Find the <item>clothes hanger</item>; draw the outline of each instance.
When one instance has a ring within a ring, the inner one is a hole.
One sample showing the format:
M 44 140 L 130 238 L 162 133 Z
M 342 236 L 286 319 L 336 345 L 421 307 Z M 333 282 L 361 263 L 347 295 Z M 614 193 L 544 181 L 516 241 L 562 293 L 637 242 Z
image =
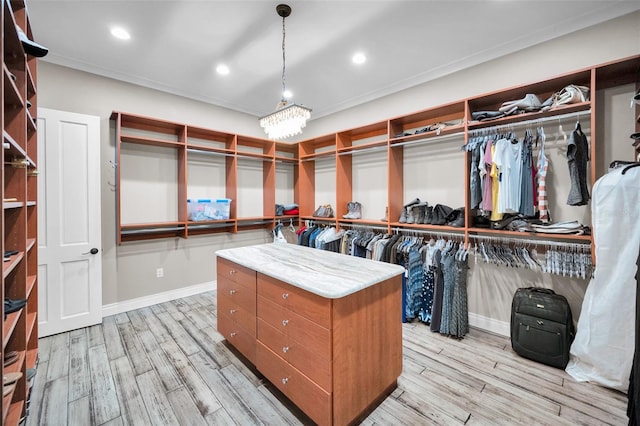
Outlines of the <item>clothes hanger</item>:
M 637 162 L 632 164 L 625 166 L 620 174 L 625 175 L 628 170 L 636 167 L 640 166 L 640 162 Z

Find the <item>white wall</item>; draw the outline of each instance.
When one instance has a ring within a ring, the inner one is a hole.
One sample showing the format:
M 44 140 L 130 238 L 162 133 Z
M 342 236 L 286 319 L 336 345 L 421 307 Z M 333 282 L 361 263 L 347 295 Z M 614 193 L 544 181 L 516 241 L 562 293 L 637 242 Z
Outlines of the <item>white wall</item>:
M 38 71 L 38 105 L 43 107 L 99 116 L 101 123 L 102 239 L 103 243 L 103 303 L 106 305 L 215 280 L 215 251 L 222 248 L 260 243 L 268 240 L 270 233 L 263 231 L 248 231 L 235 235 L 225 234 L 153 241 L 127 243 L 121 246 L 116 245 L 116 215 L 115 170 L 112 164 L 115 160 L 115 135 L 110 116 L 113 110 L 191 124 L 205 128 L 262 137 L 256 118 L 199 102 L 40 61 Z M 164 270 L 164 278 L 157 279 L 154 271 L 161 266 Z M 134 210 L 128 218 L 129 222 L 137 222 Z M 130 173 L 135 168 L 127 168 Z M 156 209 L 160 212 L 167 209 Z
M 129 243 L 119 247 L 115 243 L 115 213 L 114 170 L 110 163 L 115 155 L 113 127 L 109 120 L 110 113 L 115 110 L 186 123 L 233 133 L 261 136 L 254 117 L 179 97 L 46 63 L 40 61 L 38 73 L 38 103 L 43 107 L 100 116 L 102 149 L 103 281 L 103 300 L 105 305 L 213 280 L 215 275 L 214 252 L 220 248 L 269 241 L 269 234 L 261 230 L 234 235 L 226 234 L 191 238 Z M 536 81 L 592 65 L 640 53 L 640 12 L 638 12 L 513 54 L 321 119 L 311 121 L 302 138 L 307 138 L 351 128 L 514 85 Z M 470 312 L 502 321 L 508 321 L 511 297 L 515 288 L 532 283 L 547 283 L 569 297 L 577 317 L 586 282 L 498 268 L 485 265 L 474 265 L 469 284 Z M 608 124 L 599 128 L 599 140 L 607 142 L 603 157 L 598 160 L 598 169 L 602 170 L 613 159 L 629 158 L 631 154 L 628 135 L 633 126 L 633 110 L 628 108 L 628 99 L 635 89 L 628 87 L 599 94 L 611 108 L 602 113 Z M 335 172 L 324 175 L 322 167 L 317 173 L 316 203 L 335 203 L 335 194 L 329 194 L 321 183 L 332 181 L 335 189 Z M 383 205 L 366 215 L 375 218 L 384 214 Z M 155 277 L 156 267 L 164 267 L 165 277 L 159 280 Z M 437 167 L 428 173 L 438 173 Z M 609 111 L 617 111 L 613 117 Z

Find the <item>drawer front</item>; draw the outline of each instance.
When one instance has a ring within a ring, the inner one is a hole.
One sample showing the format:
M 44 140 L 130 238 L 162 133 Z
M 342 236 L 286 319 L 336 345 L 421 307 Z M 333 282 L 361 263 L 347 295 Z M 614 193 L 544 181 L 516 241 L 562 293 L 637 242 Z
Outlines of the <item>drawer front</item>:
M 257 293 L 276 304 L 285 307 L 294 312 L 318 324 L 327 329 L 331 329 L 331 300 L 311 293 L 262 274 L 258 274 Z
M 256 348 L 256 365 L 257 369 L 315 422 L 320 425 L 327 425 L 331 424 L 332 417 L 331 394 L 323 390 L 314 383 L 261 343 L 258 342 Z
M 255 336 L 256 330 L 255 301 L 253 307 L 253 312 L 239 305 L 230 297 L 224 294 L 218 294 L 217 303 L 217 309 L 218 315 L 223 314 L 232 319 L 236 323 Z
M 311 344 L 307 345 L 296 341 L 276 329 L 261 319 L 258 319 L 257 339 L 280 357 L 296 368 L 323 389 L 328 392 L 332 392 L 331 367 L 331 361 L 326 355 L 312 349 Z
M 227 278 L 222 277 L 217 280 L 217 295 L 224 295 L 234 301 L 234 303 L 255 314 L 256 304 L 256 297 L 255 284 L 239 283 L 233 281 Z
M 234 282 L 243 283 L 255 284 L 256 278 L 256 273 L 255 271 L 225 259 L 217 257 L 217 274 L 218 278 L 227 278 Z
M 261 296 L 258 299 L 257 316 L 281 332 L 285 334 L 291 339 L 305 344 L 311 351 L 316 352 L 327 359 L 331 359 L 331 342 L 329 330 L 290 310 L 274 303 Z
M 234 321 L 225 314 L 219 314 L 217 320 L 218 330 L 226 339 L 232 345 L 248 359 L 251 363 L 256 364 L 256 343 L 255 334 L 251 334 L 241 327 Z

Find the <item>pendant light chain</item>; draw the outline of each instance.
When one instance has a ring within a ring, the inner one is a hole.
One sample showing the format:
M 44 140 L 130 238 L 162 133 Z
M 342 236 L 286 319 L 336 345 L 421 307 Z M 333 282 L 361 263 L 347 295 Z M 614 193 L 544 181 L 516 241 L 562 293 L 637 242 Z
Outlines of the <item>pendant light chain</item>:
M 282 20 L 282 57 L 283 61 L 282 74 L 282 102 L 286 102 L 285 95 L 286 88 L 285 81 L 285 68 L 286 70 L 285 61 L 285 33 L 286 35 L 285 26 L 285 18 L 283 15 Z
M 286 88 L 286 65 L 285 44 L 286 36 L 285 19 L 291 14 L 291 8 L 285 4 L 279 4 L 276 8 L 276 12 L 282 19 L 282 93 L 281 100 L 278 104 L 273 112 L 264 116 L 259 119 L 260 126 L 264 129 L 269 138 L 274 140 L 287 138 L 301 133 L 311 115 L 311 109 L 301 105 L 294 104 L 289 104 L 285 96 Z

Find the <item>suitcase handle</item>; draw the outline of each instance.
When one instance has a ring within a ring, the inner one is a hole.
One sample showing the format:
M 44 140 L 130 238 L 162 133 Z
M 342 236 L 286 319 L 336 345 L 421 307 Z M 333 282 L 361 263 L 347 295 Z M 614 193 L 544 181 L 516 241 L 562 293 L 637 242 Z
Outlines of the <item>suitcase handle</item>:
M 554 290 L 548 288 L 534 287 L 529 287 L 525 289 L 530 291 L 539 293 L 548 294 L 556 294 Z

